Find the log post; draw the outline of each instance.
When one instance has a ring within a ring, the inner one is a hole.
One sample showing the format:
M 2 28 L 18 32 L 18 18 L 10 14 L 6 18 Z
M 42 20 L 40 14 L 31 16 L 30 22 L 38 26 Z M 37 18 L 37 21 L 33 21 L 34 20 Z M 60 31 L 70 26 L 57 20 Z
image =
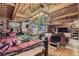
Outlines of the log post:
M 44 56 L 48 56 L 48 38 L 46 37 L 44 41 L 45 48 L 45 52 Z

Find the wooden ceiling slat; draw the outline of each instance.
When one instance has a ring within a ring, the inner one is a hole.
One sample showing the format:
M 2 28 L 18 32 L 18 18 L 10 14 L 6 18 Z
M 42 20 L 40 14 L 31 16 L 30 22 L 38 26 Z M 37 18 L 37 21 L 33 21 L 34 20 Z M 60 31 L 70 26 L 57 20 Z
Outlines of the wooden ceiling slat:
M 51 4 L 41 4 L 41 5 L 43 5 L 43 7 L 40 6 L 40 4 L 33 4 L 33 3 L 30 4 L 30 3 L 27 4 L 27 3 L 23 3 L 18 6 L 18 4 L 17 3 L 15 4 L 15 3 L 12 3 L 12 4 L 3 4 L 3 5 L 5 5 L 5 6 L 2 6 L 2 4 L 0 4 L 0 17 L 6 17 L 11 19 L 11 16 L 13 20 L 14 18 L 18 18 L 18 17 L 22 19 L 25 19 L 29 17 L 34 16 L 35 14 L 40 13 L 41 11 L 38 12 L 35 12 L 38 11 L 40 8 L 43 12 L 48 13 L 48 11 L 46 11 L 47 10 L 46 8 L 49 7 L 49 10 L 50 12 L 49 13 L 50 16 L 53 20 L 58 20 L 58 19 L 66 18 L 66 17 L 70 17 L 73 16 L 74 17 L 75 15 L 78 15 L 78 7 L 76 3 L 68 3 L 67 4 L 65 3 L 65 4 L 64 3 L 61 3 L 59 4 L 59 3 L 51 3 Z M 43 10 L 42 9 L 43 9 Z M 46 10 L 45 10 L 46 9 Z
M 0 17 L 4 18 L 11 19 L 14 7 L 10 5 L 4 3 L 0 3 Z
M 25 18 L 28 16 L 18 13 L 17 12 L 16 17 L 20 17 Z
M 70 5 L 74 4 L 72 3 L 66 3 L 64 4 L 65 3 L 58 5 L 52 8 L 50 8 L 51 10 L 50 9 L 51 13 L 52 13 L 59 10 L 69 6 Z
M 76 5 L 74 4 L 72 5 L 71 5 L 60 10 L 53 12 L 51 15 L 52 18 L 58 17 L 63 15 L 68 14 L 75 12 L 79 12 L 78 11 L 77 3 Z
M 31 16 L 31 14 L 37 10 L 38 8 L 39 10 L 39 4 L 21 4 L 18 10 L 16 17 L 18 16 L 19 17 L 21 16 L 25 18 Z M 29 8 L 29 6 L 30 6 L 30 7 Z M 20 16 L 19 15 L 20 13 Z
M 75 13 L 72 13 L 61 16 L 54 18 L 52 19 L 55 20 L 62 18 L 69 17 L 73 16 L 78 15 L 78 12 L 73 12 Z
M 5 3 L 8 5 L 15 7 L 15 3 Z
M 13 20 L 16 15 L 18 9 L 20 5 L 19 3 L 17 5 L 16 3 L 13 13 L 12 18 Z

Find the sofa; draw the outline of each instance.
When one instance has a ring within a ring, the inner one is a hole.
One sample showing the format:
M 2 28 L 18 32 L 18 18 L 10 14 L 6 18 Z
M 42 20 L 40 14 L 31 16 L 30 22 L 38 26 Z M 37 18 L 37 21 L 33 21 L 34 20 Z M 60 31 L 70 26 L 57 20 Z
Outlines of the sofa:
M 26 51 L 31 49 L 40 46 L 42 41 L 41 40 L 31 40 L 27 42 L 22 42 L 19 45 L 15 45 L 15 46 L 9 46 L 9 47 L 7 47 L 9 49 L 3 48 L 4 50 L 0 49 L 1 50 L 4 51 L 1 53 L 1 55 L 15 55 L 19 53 L 22 53 L 23 51 Z M 0 39 L 0 42 L 6 42 L 7 39 L 5 38 Z M 9 38 L 8 38 L 9 39 Z M 6 46 L 5 46 L 6 47 Z
M 64 46 L 64 47 L 68 44 L 69 40 L 68 38 L 63 35 L 57 35 L 53 36 L 52 40 L 51 37 L 48 37 L 48 42 L 49 44 L 55 46 L 53 47 L 57 47 Z

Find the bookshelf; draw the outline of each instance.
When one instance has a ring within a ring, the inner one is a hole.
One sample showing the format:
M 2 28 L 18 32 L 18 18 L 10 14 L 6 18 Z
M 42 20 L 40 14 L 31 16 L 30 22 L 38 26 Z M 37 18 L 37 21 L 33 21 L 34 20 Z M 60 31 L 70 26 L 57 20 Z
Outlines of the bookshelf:
M 78 40 L 79 38 L 79 28 L 77 26 L 73 25 L 71 28 L 71 38 L 75 40 Z

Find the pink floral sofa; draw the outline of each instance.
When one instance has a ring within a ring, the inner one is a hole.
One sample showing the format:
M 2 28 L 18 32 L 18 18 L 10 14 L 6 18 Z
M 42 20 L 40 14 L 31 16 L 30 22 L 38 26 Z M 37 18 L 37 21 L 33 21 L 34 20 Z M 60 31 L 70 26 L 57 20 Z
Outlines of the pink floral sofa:
M 5 50 L 2 55 L 13 55 L 21 52 L 28 49 L 29 48 L 30 48 L 38 44 L 38 46 L 41 41 L 42 40 L 40 40 L 31 40 L 27 42 L 22 42 L 18 44 L 20 45 L 11 46 L 13 47 L 9 46 L 9 47 L 6 51 L 4 47 L 4 51 Z M 11 42 L 12 41 L 8 39 L 12 39 L 8 37 L 9 38 L 6 38 L 0 39 L 0 42 Z M 13 53 L 15 54 L 10 54 Z M 0 50 L 1 52 L 1 48 Z M 10 41 L 8 41 L 8 40 L 9 40 Z M 10 45 L 11 45 L 11 44 L 10 43 Z M 40 43 L 40 45 L 41 45 L 41 44 Z M 2 51 L 3 51 L 3 50 L 2 49 Z

